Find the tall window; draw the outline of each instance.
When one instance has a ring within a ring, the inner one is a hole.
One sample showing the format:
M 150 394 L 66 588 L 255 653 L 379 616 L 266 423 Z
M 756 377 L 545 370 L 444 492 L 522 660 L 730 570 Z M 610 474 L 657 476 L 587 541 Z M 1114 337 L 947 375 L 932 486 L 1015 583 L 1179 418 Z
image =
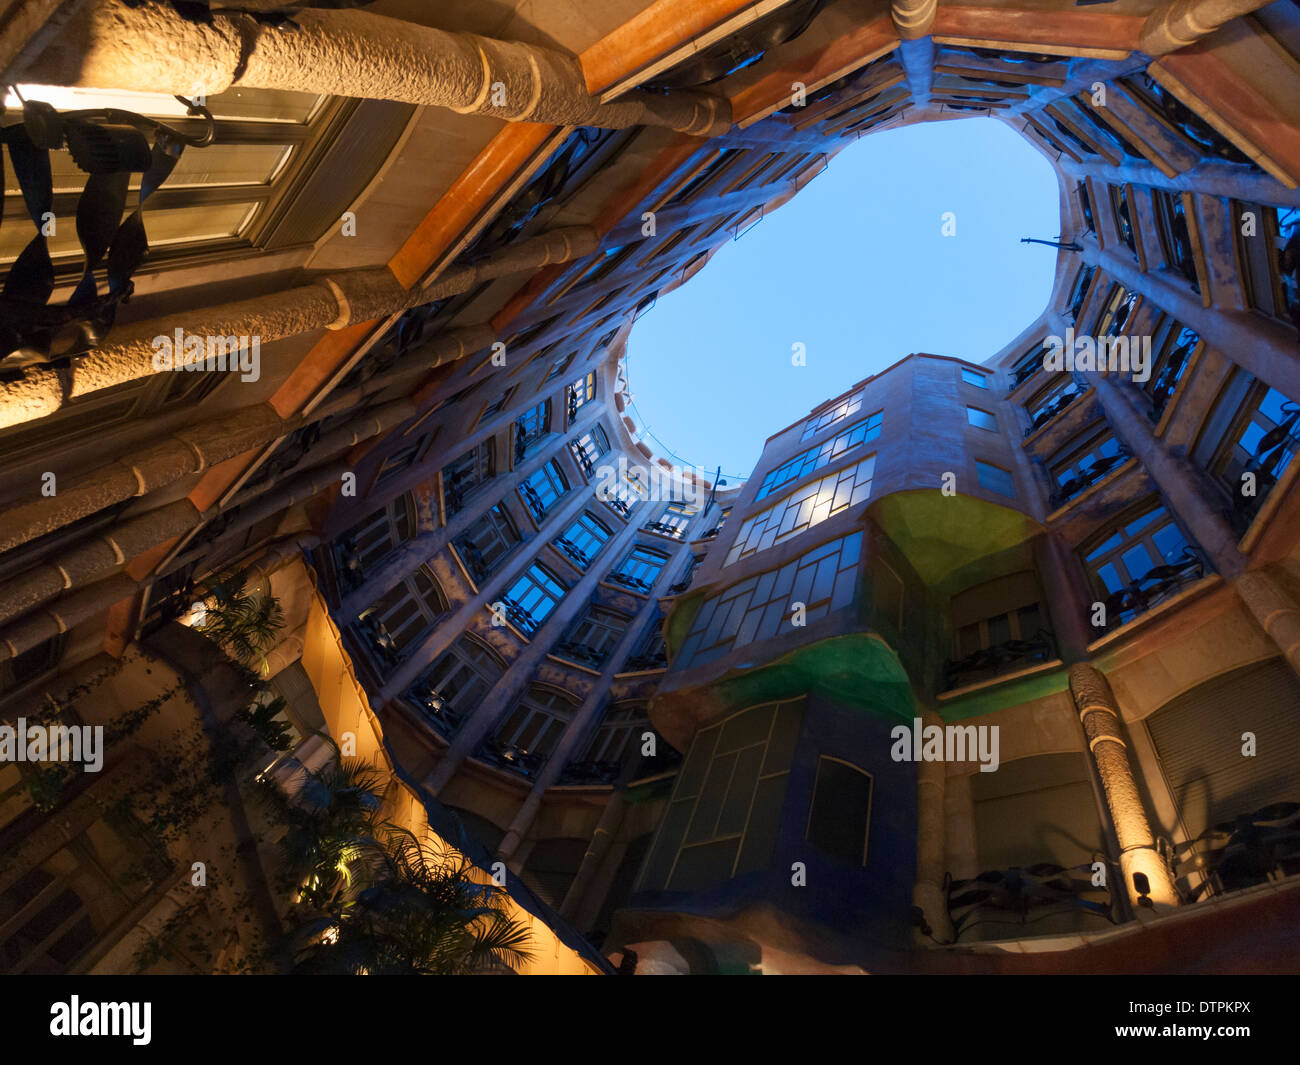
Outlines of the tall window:
M 1189 193 L 1177 193 L 1159 189 L 1151 189 L 1151 196 L 1164 262 L 1164 268 L 1178 273 L 1188 282 L 1193 290 L 1199 294 L 1200 290 L 1195 256 L 1188 219 L 1188 213 L 1191 197 Z
M 1243 294 L 1249 306 L 1267 315 L 1300 325 L 1300 208 L 1280 208 L 1232 200 L 1233 230 L 1237 246 Z
M 610 450 L 608 438 L 600 424 L 595 426 L 571 441 L 569 445 L 575 459 L 588 477 L 593 476 L 596 462 Z
M 1096 267 L 1084 265 L 1078 272 L 1068 297 L 1066 314 L 1072 322 L 1077 322 L 1087 297 Z
M 536 447 L 539 442 L 547 435 L 549 419 L 549 401 L 544 400 L 519 416 L 515 422 L 515 462 L 523 461 Z
M 596 397 L 596 372 L 590 371 L 566 387 L 566 399 L 568 423 L 572 424 L 581 408 Z
M 531 776 L 543 766 L 562 736 L 566 726 L 578 709 L 578 702 L 566 692 L 539 684 L 530 684 L 520 696 L 506 720 L 484 747 L 484 752 L 496 763 Z
M 1106 425 L 1088 429 L 1056 451 L 1046 462 L 1054 485 L 1051 500 L 1053 506 L 1061 506 L 1098 482 L 1129 456 Z
M 647 523 L 645 527 L 650 530 L 680 540 L 685 539 L 687 530 L 697 511 L 696 507 L 680 502 L 668 502 L 656 520 Z
M 1163 505 L 1156 503 L 1120 519 L 1098 534 L 1083 550 L 1083 557 L 1099 601 L 1106 606 L 1106 628 L 1122 624 L 1167 598 L 1189 582 L 1204 575 L 1204 563 Z
M 1060 414 L 1073 403 L 1076 398 L 1087 390 L 1070 374 L 1059 374 L 1056 379 L 1025 404 L 1025 408 L 1029 415 L 1031 424 L 1027 435 L 1041 428 Z
M 809 625 L 855 602 L 863 533 L 857 532 L 822 545 L 779 568 L 747 578 L 706 599 L 697 612 L 674 662 L 680 668 L 707 663 L 750 643 L 783 635 L 797 635 L 792 604 L 803 603 L 802 622 Z
M 1300 406 L 1240 368 L 1234 370 L 1225 384 L 1193 451 L 1193 459 L 1213 476 L 1231 500 L 1234 524 L 1243 533 L 1300 448 Z
M 1140 300 L 1140 295 L 1135 291 L 1130 291 L 1118 284 L 1114 284 L 1108 293 L 1106 301 L 1099 316 L 1095 330 L 1095 337 L 1107 337 L 1123 335 L 1132 315 Z
M 526 634 L 533 634 L 550 615 L 568 590 L 561 580 L 539 563 L 533 562 L 513 583 L 502 598 L 510 621 Z
M 950 688 L 991 678 L 1000 674 L 1050 660 L 1055 654 L 1055 646 L 1043 611 L 1037 577 L 1033 571 L 1027 570 L 996 578 L 965 589 L 952 597 L 950 611 L 953 633 L 952 655 L 945 669 L 945 685 Z
M 805 838 L 820 850 L 840 863 L 853 868 L 866 865 L 873 778 L 857 766 L 836 758 L 820 756 L 818 762 Z
M 498 503 L 489 508 L 460 536 L 454 539 L 452 543 L 458 556 L 473 580 L 479 586 L 498 569 L 503 561 L 520 541 L 520 537 L 508 513 L 502 504 Z
M 644 702 L 615 703 L 608 707 L 602 720 L 583 756 L 584 761 L 624 764 L 627 759 L 638 755 L 642 744 L 642 734 L 650 728 L 647 707 Z
M 581 570 L 586 570 L 612 534 L 608 527 L 588 513 L 583 512 L 553 544 Z
M 594 668 L 600 668 L 607 662 L 614 648 L 627 630 L 629 619 L 627 615 L 594 604 L 589 606 L 561 642 L 556 645 L 555 651 L 562 656 Z
M 998 425 L 996 417 L 992 413 L 981 408 L 967 406 L 968 424 L 986 430 L 994 432 L 998 432 Z
M 637 545 L 631 551 L 616 570 L 608 574 L 608 579 L 643 593 L 649 593 L 660 572 L 668 560 L 668 556 L 648 547 Z
M 412 442 L 402 446 L 384 459 L 375 482 L 375 488 L 384 486 L 409 469 L 425 455 L 432 441 L 434 433 L 425 433 Z
M 445 511 L 448 519 L 460 511 L 471 494 L 493 477 L 495 473 L 495 460 L 493 444 L 490 440 L 477 445 L 443 468 L 441 474 Z
M 985 489 L 1010 498 L 1015 498 L 1015 489 L 1014 480 L 1010 472 L 1003 468 L 983 460 L 976 460 L 977 478 L 980 485 Z
M 1135 230 L 1126 189 L 1124 186 L 1109 185 L 1108 189 L 1118 233 L 1124 244 L 1136 255 L 1137 247 Z
M 535 519 L 540 522 L 569 490 L 567 480 L 556 462 L 552 459 L 519 484 L 519 492 Z
M 742 524 L 724 562 L 726 566 L 796 536 L 851 507 L 863 502 L 869 497 L 876 456 L 871 455 L 855 464 L 835 472 L 790 493 L 769 507 L 746 519 Z
M 1143 390 L 1149 402 L 1148 415 L 1152 422 L 1159 423 L 1183 376 L 1200 341 L 1199 335 L 1193 330 L 1166 316 L 1153 333 L 1153 355 L 1151 373 L 1147 381 L 1134 384 Z
M 879 436 L 884 412 L 878 411 L 868 417 L 843 430 L 831 439 L 807 449 L 765 475 L 755 499 L 761 500 L 784 485 L 808 475 L 837 461 L 855 448 Z
M 356 588 L 371 570 L 398 546 L 415 536 L 416 516 L 414 499 L 410 493 L 405 493 L 336 538 L 334 545 L 337 559 L 345 581 Z
M 449 609 L 448 602 L 433 572 L 426 565 L 422 567 L 385 593 L 372 607 L 360 616 L 359 625 L 377 655 L 385 661 L 395 661 L 405 658 L 416 646 L 437 620 L 446 615 Z
M 802 702 L 796 701 L 752 707 L 696 733 L 675 784 L 674 792 L 641 875 L 641 890 L 697 891 L 716 885 L 743 873 L 767 868 L 773 859 L 792 761 L 802 722 Z
M 1090 198 L 1086 181 L 1081 180 L 1077 184 L 1076 189 L 1082 215 L 1087 232 L 1095 233 L 1095 221 Z
M 436 660 L 431 668 L 407 690 L 406 696 L 426 714 L 444 736 L 451 737 L 481 702 L 506 670 L 506 663 L 499 655 L 474 635 L 466 633 Z
M 859 388 L 845 398 L 814 415 L 806 421 L 801 437 L 802 440 L 807 440 L 842 420 L 856 414 L 862 407 L 864 390 Z

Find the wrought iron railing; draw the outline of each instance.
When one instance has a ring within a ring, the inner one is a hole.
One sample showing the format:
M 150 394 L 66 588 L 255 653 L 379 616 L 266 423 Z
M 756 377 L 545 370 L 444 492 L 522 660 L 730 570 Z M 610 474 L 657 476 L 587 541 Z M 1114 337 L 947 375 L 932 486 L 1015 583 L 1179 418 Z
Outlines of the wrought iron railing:
M 553 648 L 553 653 L 560 657 L 596 668 L 602 667 L 608 657 L 608 652 L 600 650 L 580 641 L 564 640 L 556 643 Z
M 624 672 L 633 672 L 667 668 L 668 664 L 666 649 L 661 648 L 657 650 L 636 655 L 629 658 L 624 665 Z
M 355 591 L 364 584 L 365 574 L 362 560 L 358 554 L 354 538 L 347 535 L 341 535 L 334 541 L 334 550 L 340 582 L 345 592 Z
M 1295 433 L 1300 419 L 1300 405 L 1287 400 L 1282 406 L 1283 419 L 1268 432 L 1262 436 L 1241 472 L 1242 477 L 1250 473 L 1254 478 L 1254 493 L 1248 496 L 1241 489 L 1241 483 L 1232 486 L 1230 506 L 1224 509 L 1224 515 L 1238 535 L 1243 535 L 1251 525 L 1268 495 L 1276 484 L 1288 453 L 1294 454 L 1300 450 L 1300 437 Z
M 502 768 L 510 770 L 530 778 L 535 777 L 545 763 L 546 757 L 518 745 L 501 743 L 492 736 L 483 741 L 477 752 L 477 756 L 484 761 Z
M 367 647 L 380 663 L 391 668 L 401 664 L 401 655 L 393 638 L 387 631 L 381 620 L 370 613 L 359 618 L 356 627 L 359 634 L 365 639 Z
M 406 690 L 405 696 L 408 701 L 421 709 L 429 721 L 442 737 L 450 739 L 459 729 L 467 715 L 457 711 L 432 687 L 418 681 Z
M 1154 567 L 1141 577 L 1110 594 L 1105 601 L 1105 622 L 1104 629 L 1108 630 L 1128 622 L 1188 585 L 1204 577 L 1210 567 L 1196 549 L 1189 546 L 1184 548 L 1177 560 Z
M 1287 876 L 1300 873 L 1300 802 L 1279 802 L 1215 825 L 1196 837 L 1173 848 L 1172 863 L 1176 881 L 1200 872 L 1204 878 L 1198 886 L 1184 890 L 1184 898 L 1190 902 Z
M 685 538 L 686 525 L 674 525 L 658 521 L 652 521 L 646 523 L 643 528 L 674 539 L 680 541 Z
M 945 691 L 968 683 L 989 678 L 1036 663 L 1049 662 L 1058 656 L 1053 634 L 1049 630 L 1040 629 L 1028 639 L 1013 639 L 974 652 L 961 659 L 947 661 L 944 670 Z
M 1011 391 L 1015 391 L 1036 374 L 1043 369 L 1043 358 L 1038 354 L 1023 362 L 1012 371 Z
M 568 538 L 561 536 L 554 541 L 555 545 L 559 548 L 582 569 L 585 570 L 590 566 L 591 560 L 583 551 L 571 542 Z
M 1093 863 L 1071 868 L 1043 862 L 1027 868 L 1015 867 L 984 872 L 972 879 L 954 880 L 949 873 L 945 881 L 948 910 L 955 941 L 980 924 L 1013 924 L 1027 926 L 1049 917 L 1076 914 L 1115 924 L 1118 919 L 1117 905 L 1110 886 L 1120 874 L 1107 863 L 1104 886 L 1097 886 Z
M 1058 508 L 1099 482 L 1107 475 L 1127 461 L 1132 456 L 1122 447 L 1114 454 L 1100 457 L 1080 469 L 1076 475 L 1058 486 L 1050 495 L 1050 503 L 1053 508 Z
M 1080 396 L 1084 394 L 1085 389 L 1075 381 L 1061 392 L 1048 404 L 1042 407 L 1032 417 L 1031 424 L 1025 431 L 1024 435 L 1028 437 L 1066 410 Z
M 1173 395 L 1190 354 L 1199 341 L 1199 336 L 1193 335 L 1180 341 L 1169 353 L 1150 390 L 1150 406 L 1147 417 L 1156 424 L 1160 421 L 1169 402 Z
M 606 578 L 607 580 L 643 593 L 648 593 L 652 586 L 642 579 L 619 572 L 610 572 Z
M 570 761 L 565 765 L 558 779 L 558 784 L 595 785 L 613 784 L 618 778 L 622 770 L 622 763 L 615 761 Z

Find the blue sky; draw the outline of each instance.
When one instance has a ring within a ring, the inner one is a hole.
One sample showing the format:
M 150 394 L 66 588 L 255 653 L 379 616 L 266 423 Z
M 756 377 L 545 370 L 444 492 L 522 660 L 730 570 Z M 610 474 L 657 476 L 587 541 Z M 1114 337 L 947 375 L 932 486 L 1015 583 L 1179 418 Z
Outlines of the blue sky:
M 744 477 L 752 470 L 767 436 L 806 414 L 813 406 L 917 350 L 983 361 L 1001 349 L 1042 312 L 1049 296 L 1057 252 L 1044 246 L 1019 244 L 1021 236 L 1054 240 L 1059 231 L 1059 192 L 1052 166 L 1013 130 L 988 118 L 925 123 L 873 134 L 844 149 L 807 188 L 736 241 L 723 247 L 700 273 L 641 317 L 629 337 L 627 375 L 637 412 L 652 434 L 684 462 Z M 955 213 L 956 236 L 942 236 L 944 212 Z M 792 344 L 805 346 L 806 366 L 792 366 Z

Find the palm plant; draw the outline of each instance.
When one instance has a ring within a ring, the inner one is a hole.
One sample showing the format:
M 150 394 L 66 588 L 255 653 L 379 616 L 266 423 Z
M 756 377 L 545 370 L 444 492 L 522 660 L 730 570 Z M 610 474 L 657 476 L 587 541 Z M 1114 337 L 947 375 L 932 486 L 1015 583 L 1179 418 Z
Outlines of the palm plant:
M 212 604 L 205 606 L 203 618 L 196 628 L 224 647 L 238 662 L 245 663 L 258 659 L 265 673 L 269 668 L 264 652 L 273 644 L 277 632 L 284 626 L 283 612 L 276 597 L 251 592 L 246 586 L 246 574 L 238 573 L 218 580 L 212 584 L 209 594 Z
M 507 912 L 508 896 L 497 884 L 480 882 L 481 873 L 460 851 L 420 838 L 407 829 L 393 829 L 357 863 L 357 885 L 341 905 L 303 930 L 308 941 L 296 954 L 294 972 L 314 974 L 371 974 L 446 975 L 503 971 L 529 959 L 527 929 Z

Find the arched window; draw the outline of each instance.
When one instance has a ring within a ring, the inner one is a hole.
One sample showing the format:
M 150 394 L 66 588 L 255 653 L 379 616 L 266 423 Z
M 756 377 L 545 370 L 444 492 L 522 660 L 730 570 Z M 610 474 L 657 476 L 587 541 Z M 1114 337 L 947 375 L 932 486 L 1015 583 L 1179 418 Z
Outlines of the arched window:
M 578 701 L 566 691 L 535 683 L 527 686 L 510 713 L 493 738 L 485 743 L 483 753 L 492 761 L 530 776 L 535 774 L 546 762 L 579 706 Z
M 506 662 L 482 640 L 467 632 L 438 658 L 430 669 L 407 690 L 407 698 L 422 709 L 444 736 L 452 736 L 506 670 Z
M 337 537 L 334 542 L 335 556 L 345 583 L 354 588 L 359 586 L 368 574 L 399 545 L 413 538 L 417 529 L 416 508 L 413 496 L 409 492 L 402 495 Z
M 424 566 L 392 588 L 361 616 L 360 622 L 378 656 L 389 662 L 400 661 L 410 653 L 437 620 L 449 613 L 449 604 L 435 576 L 428 566 Z

